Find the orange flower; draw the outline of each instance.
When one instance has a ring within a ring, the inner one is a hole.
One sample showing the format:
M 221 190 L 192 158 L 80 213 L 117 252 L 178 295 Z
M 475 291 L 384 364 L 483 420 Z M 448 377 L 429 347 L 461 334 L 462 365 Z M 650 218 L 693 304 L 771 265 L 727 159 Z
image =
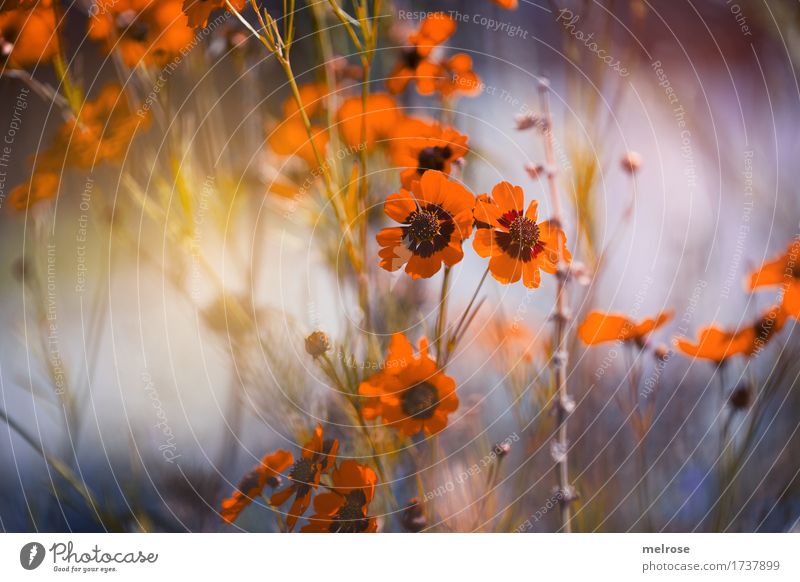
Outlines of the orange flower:
M 44 2 L 32 8 L 32 3 L 14 3 L 20 8 L 7 10 L 4 2 L 2 13 L 0 13 L 0 67 L 4 66 L 13 69 L 23 68 L 43 64 L 52 60 L 58 51 L 58 39 L 55 15 L 48 2 Z
M 401 182 L 404 188 L 409 189 L 413 180 L 418 180 L 426 170 L 436 170 L 449 175 L 454 162 L 460 160 L 468 151 L 468 137 L 449 127 L 445 128 L 436 123 L 430 123 L 418 118 L 406 118 L 398 126 L 391 136 L 391 153 L 394 163 L 401 168 Z
M 740 354 L 750 357 L 757 354 L 767 343 L 771 338 L 783 328 L 787 315 L 777 306 L 773 306 L 768 310 L 752 325 L 738 331 L 727 331 L 715 326 L 710 326 L 701 330 L 698 343 L 694 344 L 683 338 L 677 338 L 676 342 L 678 349 L 687 355 L 696 358 L 708 359 L 719 364 L 735 355 Z
M 749 289 L 753 290 L 761 287 L 774 286 L 782 286 L 783 297 L 782 302 L 782 308 L 787 315 L 800 319 L 800 238 L 790 243 L 785 253 L 778 257 L 765 263 L 756 271 L 751 274 L 749 280 Z
M 89 38 L 103 42 L 106 52 L 118 51 L 126 65 L 133 68 L 139 64 L 164 66 L 169 60 L 183 55 L 193 41 L 194 35 L 193 29 L 189 27 L 182 11 L 182 0 L 96 0 L 95 9 L 90 16 L 88 32 Z
M 99 161 L 120 162 L 128 150 L 131 141 L 140 127 L 149 123 L 149 116 L 136 114 L 130 109 L 127 97 L 120 85 L 112 83 L 103 88 L 96 99 L 84 103 L 76 120 L 69 121 L 62 126 L 57 135 L 56 143 L 68 151 L 68 163 L 87 170 Z
M 378 141 L 387 139 L 391 135 L 400 119 L 400 114 L 395 101 L 392 97 L 384 93 L 375 93 L 368 96 L 366 113 L 363 113 L 362 101 L 361 97 L 352 97 L 345 100 L 340 107 L 337 116 L 340 131 L 345 142 L 352 147 L 358 146 L 362 141 L 362 119 L 365 126 L 366 140 L 366 147 L 371 147 Z
M 577 333 L 580 339 L 587 345 L 596 345 L 601 343 L 614 341 L 625 342 L 631 341 L 643 348 L 647 336 L 653 331 L 667 322 L 672 318 L 672 313 L 664 312 L 653 318 L 648 318 L 636 323 L 623 315 L 605 313 L 598 311 L 591 311 L 579 328 Z
M 301 458 L 294 462 L 289 472 L 288 478 L 291 484 L 281 491 L 275 492 L 270 499 L 270 503 L 275 506 L 281 506 L 294 495 L 294 501 L 287 515 L 287 524 L 290 530 L 294 528 L 298 518 L 304 514 L 310 504 L 312 491 L 318 487 L 321 475 L 328 472 L 333 466 L 338 448 L 338 439 L 323 439 L 323 428 L 318 425 L 311 440 L 304 447 Z
M 418 31 L 410 35 L 408 39 L 412 46 L 406 49 L 395 67 L 390 74 L 387 83 L 388 90 L 395 95 L 404 91 L 411 81 L 415 81 L 419 94 L 428 95 L 436 91 L 442 73 L 440 64 L 429 59 L 432 50 L 452 36 L 456 29 L 455 20 L 443 13 L 434 13 L 423 20 Z
M 216 10 L 228 8 L 225 0 L 183 0 L 182 10 L 187 15 L 189 26 L 193 28 L 206 26 L 210 14 Z M 231 0 L 231 4 L 237 11 L 241 11 L 245 7 L 247 0 Z
M 283 156 L 298 156 L 312 167 L 317 167 L 318 163 L 314 149 L 324 158 L 329 137 L 326 130 L 318 125 L 311 125 L 312 139 L 310 139 L 304 123 L 300 114 L 300 110 L 294 97 L 289 97 L 283 102 L 284 120 L 271 131 L 267 141 L 274 152 Z M 306 114 L 313 123 L 313 118 L 324 113 L 325 109 L 325 97 L 327 90 L 323 84 L 309 84 L 299 87 L 300 98 Z
M 268 485 L 273 488 L 279 487 L 281 479 L 281 473 L 293 463 L 293 457 L 290 452 L 283 450 L 278 450 L 273 453 L 265 456 L 260 463 L 244 476 L 237 488 L 230 497 L 222 501 L 221 510 L 221 516 L 224 521 L 231 524 L 236 520 L 238 516 L 254 499 L 262 494 L 264 487 Z
M 463 94 L 467 96 L 473 96 L 478 95 L 481 91 L 481 82 L 479 78 L 472 68 L 473 64 L 472 58 L 468 55 L 463 53 L 458 53 L 445 62 L 442 66 L 440 80 L 437 86 L 438 90 L 444 98 L 451 97 L 458 94 Z
M 285 156 L 298 156 L 311 166 L 318 166 L 315 150 L 324 157 L 328 139 L 327 133 L 323 128 L 312 126 L 312 138 L 310 139 L 303 121 L 297 116 L 275 127 L 268 137 L 268 142 L 275 153 Z
M 513 283 L 522 278 L 524 286 L 536 289 L 540 284 L 540 270 L 553 274 L 557 272 L 560 252 L 562 261 L 569 263 L 572 257 L 566 247 L 566 235 L 556 223 L 549 221 L 538 223 L 538 202 L 533 200 L 523 215 L 524 195 L 521 187 L 503 181 L 493 188 L 491 202 L 481 199 L 475 207 L 475 219 L 480 222 L 490 224 L 492 228 L 476 230 L 473 246 L 478 255 L 485 258 L 490 257 L 489 268 L 494 278 L 504 284 Z
M 361 412 L 365 420 L 372 420 L 380 416 L 382 411 L 380 398 L 383 392 L 383 387 L 386 382 L 384 375 L 395 375 L 399 372 L 400 368 L 409 364 L 413 358 L 413 349 L 403 334 L 395 332 L 390 341 L 386 358 L 382 370 L 361 383 L 359 389 L 359 393 L 362 398 L 361 405 Z
M 60 175 L 67 168 L 89 169 L 102 162 L 119 163 L 128 150 L 131 142 L 138 130 L 149 123 L 149 116 L 136 114 L 130 109 L 126 95 L 118 84 L 112 83 L 102 89 L 97 98 L 84 103 L 76 119 L 69 120 L 60 127 L 52 144 L 35 158 L 35 166 L 30 180 L 11 191 L 9 197 L 11 206 L 17 210 L 24 210 L 37 202 L 55 197 L 57 193 Z
M 380 414 L 386 424 L 393 426 L 409 437 L 422 431 L 427 435 L 437 433 L 446 427 L 448 415 L 458 408 L 458 401 L 455 381 L 438 368 L 435 361 L 428 354 L 428 342 L 426 338 L 421 338 L 419 346 L 419 357 L 415 359 L 412 345 L 402 333 L 393 334 L 387 361 L 395 361 L 399 364 L 378 373 L 359 386 L 359 393 L 369 399 L 380 398 Z
M 473 224 L 472 211 L 475 201 L 473 195 L 462 186 L 449 180 L 441 172 L 427 171 L 420 180 L 413 183 L 411 191 L 403 189 L 389 196 L 384 206 L 384 213 L 404 226 L 385 228 L 378 233 L 377 240 L 381 247 L 379 253 L 381 267 L 389 271 L 395 271 L 405 265 L 405 271 L 414 279 L 431 277 L 439 271 L 442 263 L 449 267 L 459 262 L 463 257 L 462 241 L 470 236 Z
M 309 523 L 301 529 L 302 532 L 333 533 L 373 533 L 377 531 L 377 520 L 368 516 L 369 505 L 373 501 L 377 477 L 373 469 L 349 459 L 344 461 L 332 473 L 333 484 L 330 492 L 319 493 L 314 500 L 315 514 L 308 519 Z

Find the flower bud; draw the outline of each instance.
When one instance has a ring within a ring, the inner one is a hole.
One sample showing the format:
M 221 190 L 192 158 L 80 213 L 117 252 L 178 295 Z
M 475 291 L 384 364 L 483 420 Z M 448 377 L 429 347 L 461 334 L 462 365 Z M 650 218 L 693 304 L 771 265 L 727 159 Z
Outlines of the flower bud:
M 621 161 L 621 165 L 623 170 L 632 175 L 636 173 L 640 168 L 642 164 L 642 159 L 641 155 L 637 152 L 633 151 L 628 151 L 623 157 Z
M 524 168 L 528 174 L 533 180 L 537 180 L 543 176 L 545 172 L 545 168 L 543 164 L 537 164 L 529 163 L 524 166 Z
M 305 338 L 305 348 L 308 354 L 315 358 L 323 356 L 331 348 L 329 337 L 322 331 L 317 330 Z
M 493 450 L 494 454 L 499 458 L 503 458 L 507 456 L 511 450 L 511 444 L 507 440 L 499 442 L 494 445 Z

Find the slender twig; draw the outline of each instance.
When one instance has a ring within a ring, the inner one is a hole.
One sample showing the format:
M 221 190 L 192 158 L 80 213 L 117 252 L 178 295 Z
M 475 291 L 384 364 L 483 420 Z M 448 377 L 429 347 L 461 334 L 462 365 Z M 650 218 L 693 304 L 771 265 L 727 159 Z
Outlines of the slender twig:
M 452 334 L 451 338 L 457 338 L 466 319 L 476 299 L 478 294 L 484 283 L 490 270 L 487 266 L 465 310 L 455 328 Z
M 568 533 L 572 532 L 571 513 L 571 505 L 576 496 L 573 488 L 569 481 L 567 420 L 573 405 L 568 393 L 567 380 L 568 349 L 566 339 L 566 329 L 569 313 L 567 290 L 567 271 L 562 254 L 562 246 L 560 240 L 557 246 L 558 260 L 556 310 L 553 318 L 555 334 L 555 350 L 552 357 L 557 394 L 556 411 L 555 459 L 556 463 L 555 469 L 557 478 L 560 504 L 561 531 Z M 552 130 L 552 119 L 549 103 L 549 81 L 542 79 L 539 84 L 542 113 L 544 124 L 543 131 L 545 155 L 547 166 L 547 179 L 552 210 L 552 219 L 558 228 L 563 228 L 563 214 L 558 189 L 556 173 L 556 161 Z
M 442 366 L 445 360 L 445 355 L 442 346 L 442 340 L 446 326 L 447 312 L 447 305 L 451 267 L 445 267 L 442 281 L 438 315 L 435 330 L 435 339 L 437 366 Z

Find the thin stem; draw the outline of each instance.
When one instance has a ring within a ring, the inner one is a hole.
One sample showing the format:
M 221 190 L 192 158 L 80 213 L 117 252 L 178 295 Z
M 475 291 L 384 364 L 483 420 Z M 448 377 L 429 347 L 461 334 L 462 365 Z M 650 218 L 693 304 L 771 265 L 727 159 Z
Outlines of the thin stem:
M 572 404 L 568 393 L 567 380 L 568 349 L 566 341 L 566 326 L 569 310 L 566 288 L 567 278 L 560 242 L 557 246 L 558 260 L 556 311 L 554 315 L 555 343 L 556 348 L 553 357 L 553 363 L 557 394 L 556 424 L 557 432 L 555 437 L 557 453 L 555 470 L 561 499 L 560 504 L 561 531 L 568 533 L 572 532 L 571 513 L 571 504 L 574 500 L 573 488 L 569 481 L 568 458 L 568 430 L 567 420 Z M 556 178 L 556 161 L 552 130 L 552 118 L 549 105 L 549 83 L 543 80 L 540 85 L 541 104 L 544 123 L 543 129 L 545 156 L 548 167 L 547 178 L 554 221 L 558 228 L 563 228 L 563 216 Z
M 489 273 L 489 268 L 487 267 L 482 276 L 466 308 L 462 314 L 455 328 L 451 334 L 448 334 L 445 357 L 441 367 L 445 367 L 453 351 L 459 342 L 461 334 L 465 330 L 464 326 L 466 321 L 471 321 L 470 313 L 476 299 Z M 475 311 L 480 308 L 480 303 Z
M 442 349 L 442 338 L 446 324 L 447 312 L 447 302 L 451 267 L 445 267 L 442 282 L 438 314 L 435 331 L 435 341 L 437 360 L 437 367 L 443 364 L 445 355 Z
M 730 483 L 733 471 L 733 463 L 729 461 L 727 453 L 730 427 L 734 412 L 728 411 L 720 433 L 719 451 L 717 460 L 718 466 L 719 484 L 720 494 L 713 520 L 712 531 L 717 532 L 723 531 L 723 519 L 728 510 L 731 498 Z M 717 376 L 719 380 L 721 409 L 725 410 L 727 398 L 727 385 L 725 369 L 727 365 L 723 362 L 717 369 Z

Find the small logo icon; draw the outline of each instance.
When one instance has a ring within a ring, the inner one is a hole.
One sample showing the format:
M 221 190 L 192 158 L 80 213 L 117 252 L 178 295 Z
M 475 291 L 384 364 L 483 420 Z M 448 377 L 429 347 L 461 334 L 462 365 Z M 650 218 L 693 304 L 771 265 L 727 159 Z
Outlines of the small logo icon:
M 23 546 L 20 552 L 20 562 L 23 568 L 27 570 L 33 570 L 41 565 L 45 557 L 46 552 L 44 546 L 37 542 L 30 542 Z

